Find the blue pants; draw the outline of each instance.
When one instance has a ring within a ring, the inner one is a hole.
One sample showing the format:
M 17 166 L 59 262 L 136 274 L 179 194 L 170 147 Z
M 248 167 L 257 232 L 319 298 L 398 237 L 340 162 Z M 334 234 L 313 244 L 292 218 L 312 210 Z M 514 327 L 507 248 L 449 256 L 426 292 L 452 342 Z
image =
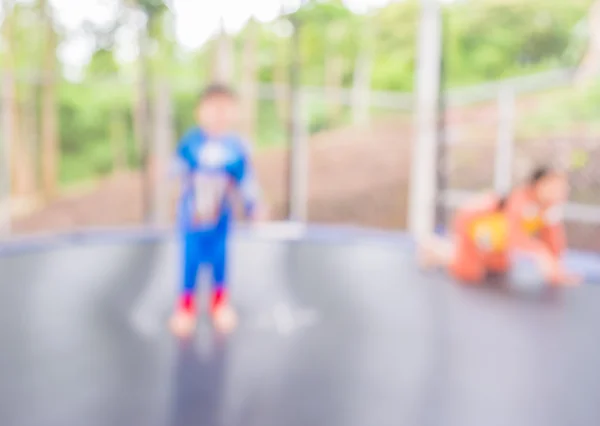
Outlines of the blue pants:
M 214 229 L 216 230 L 197 232 L 191 232 L 183 234 L 183 289 L 185 294 L 193 294 L 196 290 L 198 274 L 201 267 L 207 267 L 211 269 L 213 285 L 215 290 L 223 290 L 227 280 L 227 246 L 228 232 L 226 227 Z

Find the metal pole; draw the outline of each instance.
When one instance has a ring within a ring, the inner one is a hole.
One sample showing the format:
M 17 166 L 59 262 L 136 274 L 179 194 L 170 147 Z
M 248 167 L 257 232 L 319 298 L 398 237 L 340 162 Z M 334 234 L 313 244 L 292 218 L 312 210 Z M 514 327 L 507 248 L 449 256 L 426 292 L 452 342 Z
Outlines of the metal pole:
M 441 27 L 440 7 L 436 0 L 422 0 L 418 45 L 418 65 L 416 77 L 416 100 L 415 123 L 416 133 L 413 146 L 409 215 L 409 228 L 414 237 L 418 239 L 425 237 L 433 232 L 434 227 L 436 200 L 436 165 L 438 143 L 437 139 L 438 111 L 438 102 L 440 82 Z
M 308 139 L 304 103 L 305 98 L 302 93 L 297 93 L 298 98 L 292 111 L 292 116 L 295 123 L 292 140 L 292 148 L 290 154 L 290 160 L 291 180 L 290 219 L 294 221 L 304 222 L 308 220 L 308 176 L 309 172 L 308 167 Z
M 168 188 L 165 177 L 167 174 L 165 166 L 165 162 L 169 157 L 173 139 L 173 134 L 171 126 L 172 120 L 172 115 L 171 94 L 169 86 L 165 80 L 161 79 L 157 84 L 156 98 L 154 112 L 154 126 L 152 164 L 150 171 L 152 175 L 150 180 L 153 184 L 153 225 L 164 225 L 168 220 Z
M 295 15 L 290 16 L 294 29 L 291 48 L 290 83 L 290 116 L 288 126 L 290 144 L 289 157 L 289 219 L 296 221 L 307 221 L 307 186 L 308 172 L 307 167 L 308 157 L 305 134 L 306 130 L 303 107 L 303 98 L 300 89 L 301 80 L 300 75 L 300 30 L 301 24 Z M 300 4 L 304 5 L 305 1 Z
M 445 44 L 447 27 L 446 16 L 442 11 L 440 15 L 441 25 L 440 59 L 438 113 L 438 129 L 437 138 L 438 142 L 437 146 L 438 150 L 437 157 L 437 177 L 436 200 L 435 225 L 438 229 L 442 229 L 446 228 L 448 222 L 447 207 L 444 201 L 444 194 L 448 187 L 447 140 L 446 115 L 447 100 L 446 89 L 446 53 Z
M 355 62 L 354 79 L 353 86 L 351 92 L 351 102 L 353 118 L 353 123 L 361 125 L 368 124 L 370 118 L 371 90 L 371 81 L 373 56 L 372 52 L 373 48 L 372 24 L 371 13 L 369 12 L 363 16 L 361 32 L 362 31 L 359 49 L 360 49 Z
M 515 96 L 514 92 L 511 88 L 507 87 L 499 91 L 498 102 L 498 111 L 499 115 L 498 124 L 498 130 L 495 157 L 494 184 L 495 191 L 500 194 L 505 194 L 510 191 L 512 184 L 512 175 L 514 144 L 514 122 Z
M 11 92 L 13 87 L 12 74 L 5 70 L 2 76 L 2 101 L 0 105 L 1 112 L 0 155 L 0 237 L 9 236 L 11 232 L 11 212 L 12 208 L 11 203 L 11 161 L 12 121 L 12 99 L 15 94 Z
M 140 30 L 140 53 L 139 51 L 140 59 L 140 91 L 142 114 L 141 135 L 142 139 L 141 144 L 142 195 L 144 223 L 151 223 L 153 218 L 152 184 L 149 174 L 149 162 L 151 147 L 150 120 L 150 104 L 149 99 L 150 79 L 147 58 L 148 46 L 149 42 L 148 37 L 149 22 L 147 21 Z M 151 18 L 147 17 L 148 21 Z

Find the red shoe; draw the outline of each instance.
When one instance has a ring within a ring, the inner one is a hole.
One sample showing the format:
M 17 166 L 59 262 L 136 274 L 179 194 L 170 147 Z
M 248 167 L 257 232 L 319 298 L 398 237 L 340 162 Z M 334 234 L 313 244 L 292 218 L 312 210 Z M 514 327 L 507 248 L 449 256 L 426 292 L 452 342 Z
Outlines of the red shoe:
M 221 289 L 217 289 L 213 294 L 211 302 L 211 313 L 215 327 L 221 332 L 228 333 L 232 332 L 236 327 L 238 322 L 235 310 L 227 302 L 227 293 Z
M 178 337 L 183 338 L 190 336 L 195 331 L 196 325 L 196 312 L 194 295 L 190 294 L 185 294 L 181 299 L 179 305 L 170 320 L 170 327 L 172 332 Z
M 173 315 L 170 320 L 170 328 L 173 334 L 175 334 L 177 337 L 184 338 L 188 337 L 194 333 L 196 326 L 196 316 L 188 311 L 178 309 Z

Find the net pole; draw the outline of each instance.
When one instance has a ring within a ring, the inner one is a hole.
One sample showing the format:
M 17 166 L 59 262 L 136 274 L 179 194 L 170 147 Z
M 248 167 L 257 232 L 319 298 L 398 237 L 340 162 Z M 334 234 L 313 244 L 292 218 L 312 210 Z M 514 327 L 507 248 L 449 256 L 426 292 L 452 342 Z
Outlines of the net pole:
M 0 238 L 10 236 L 11 232 L 11 212 L 12 208 L 11 203 L 11 161 L 12 121 L 12 116 L 11 112 L 12 104 L 12 98 L 14 95 L 11 90 L 14 86 L 12 81 L 13 77 L 11 72 L 5 70 L 2 74 L 2 84 L 1 91 L 2 101 L 0 105 L 1 118 L 0 141 Z
M 145 23 L 139 33 L 140 40 L 139 44 L 140 48 L 139 57 L 140 94 L 141 120 L 142 124 L 141 135 L 141 165 L 142 187 L 142 204 L 144 225 L 148 225 L 152 223 L 154 215 L 153 208 L 154 207 L 152 185 L 150 173 L 151 138 L 150 109 L 149 93 L 150 91 L 150 74 L 148 60 L 148 46 L 149 42 L 148 35 L 148 23 Z
M 293 14 L 289 16 L 294 29 L 291 42 L 290 83 L 290 111 L 288 127 L 288 134 L 290 147 L 288 162 L 289 170 L 288 195 L 289 199 L 288 220 L 303 222 L 307 220 L 307 203 L 308 155 L 305 136 L 306 130 L 303 102 L 303 95 L 301 89 L 300 36 L 302 25 L 297 15 Z M 307 1 L 303 0 L 300 7 L 304 6 Z
M 447 99 L 446 74 L 447 59 L 446 54 L 445 44 L 447 29 L 447 22 L 446 15 L 441 9 L 440 14 L 441 28 L 440 57 L 439 62 L 440 66 L 439 77 L 438 117 L 437 147 L 437 178 L 436 201 L 435 224 L 438 232 L 443 232 L 448 223 L 447 207 L 445 201 L 445 194 L 448 188 L 448 160 L 447 156 L 448 150 L 447 127 L 446 114 L 448 104 Z
M 171 127 L 172 121 L 171 89 L 165 77 L 156 80 L 156 95 L 154 103 L 153 118 L 154 126 L 153 143 L 153 147 L 150 164 L 150 169 L 153 192 L 153 225 L 158 226 L 167 225 L 169 217 L 169 196 L 168 185 L 166 181 L 167 171 L 165 165 L 165 161 L 169 158 L 173 143 L 174 135 Z
M 503 87 L 499 93 L 498 100 L 498 110 L 499 116 L 495 158 L 494 181 L 494 185 L 495 191 L 499 194 L 506 194 L 510 191 L 512 184 L 512 175 L 514 152 L 514 128 L 515 106 L 515 92 L 509 87 Z
M 434 231 L 436 201 L 438 146 L 437 134 L 439 101 L 440 76 L 441 36 L 441 24 L 440 7 L 437 0 L 421 0 L 421 10 L 418 41 L 418 59 L 416 77 L 416 85 L 415 136 L 413 141 L 411 178 L 409 202 L 409 229 L 413 236 L 418 239 L 426 237 Z

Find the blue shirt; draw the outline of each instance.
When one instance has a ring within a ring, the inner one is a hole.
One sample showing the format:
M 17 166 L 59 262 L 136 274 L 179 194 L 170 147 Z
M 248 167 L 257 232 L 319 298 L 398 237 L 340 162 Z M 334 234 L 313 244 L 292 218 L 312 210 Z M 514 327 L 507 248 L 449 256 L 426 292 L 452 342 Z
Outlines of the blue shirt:
M 191 232 L 217 229 L 227 225 L 231 221 L 232 213 L 231 196 L 236 193 L 241 195 L 246 215 L 251 215 L 259 198 L 258 187 L 252 167 L 247 146 L 238 136 L 227 136 L 216 139 L 208 137 L 200 128 L 193 128 L 182 138 L 176 151 L 177 171 L 183 182 L 183 189 L 178 208 L 178 223 L 183 230 Z

